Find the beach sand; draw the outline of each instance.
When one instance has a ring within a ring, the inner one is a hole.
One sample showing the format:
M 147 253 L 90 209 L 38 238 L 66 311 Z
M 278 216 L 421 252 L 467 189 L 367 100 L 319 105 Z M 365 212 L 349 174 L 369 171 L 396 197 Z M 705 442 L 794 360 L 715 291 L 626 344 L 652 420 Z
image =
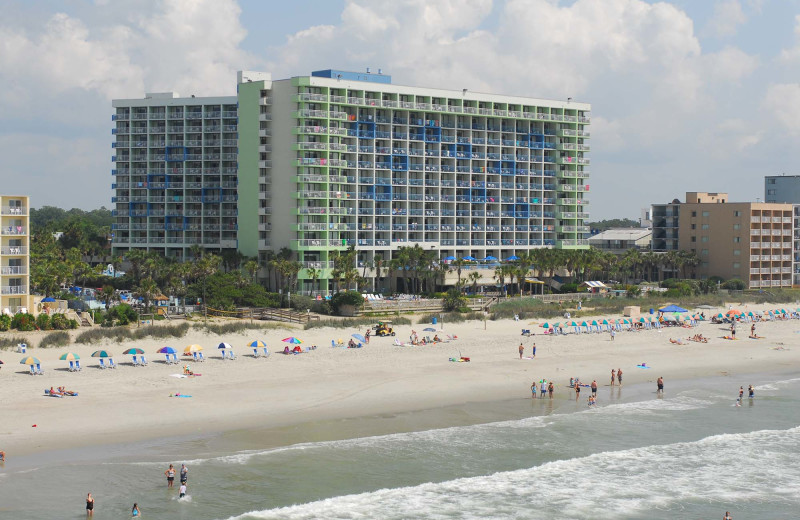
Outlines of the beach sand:
M 763 339 L 748 339 L 750 323 L 737 326 L 737 341 L 723 340 L 729 326 L 700 322 L 699 327 L 619 332 L 613 342 L 609 333 L 544 336 L 538 322 L 504 320 L 445 324 L 439 336 L 456 335 L 457 340 L 426 346 L 394 346 L 392 338 L 375 338 L 361 349 L 331 348 L 331 339 L 347 339 L 360 330 L 321 328 L 307 330 L 293 326 L 219 337 L 193 329 L 183 338 L 167 341 L 152 339 L 115 344 L 83 345 L 47 349 L 31 348 L 27 353 L 40 358 L 45 376 L 29 376 L 27 366 L 17 364 L 23 355 L 0 350 L 0 357 L 5 363 L 0 371 L 0 448 L 10 456 L 63 449 L 186 435 L 209 435 L 248 429 L 278 428 L 308 423 L 432 409 L 461 404 L 529 397 L 531 381 L 554 380 L 559 395 L 572 391 L 565 386 L 575 375 L 588 384 L 595 378 L 600 386 L 609 386 L 611 369 L 623 368 L 625 384 L 653 382 L 662 375 L 669 391 L 671 380 L 747 373 L 788 371 L 798 367 L 800 348 L 794 348 L 800 321 L 792 320 L 757 323 L 757 332 Z M 181 360 L 179 365 L 166 365 L 157 350 L 168 344 L 181 354 L 184 346 L 195 343 L 203 345 L 206 363 Z M 282 338 L 293 335 L 303 339 L 303 347 L 318 346 L 314 351 L 298 355 L 282 355 Z M 150 366 L 134 368 L 122 351 L 134 346 L 145 350 Z M 101 370 L 90 353 L 101 348 L 111 352 L 119 368 Z M 84 369 L 76 373 L 67 372 L 68 363 L 57 359 L 65 352 L 79 353 Z M 259 339 L 266 341 L 272 354 L 267 358 L 254 359 L 248 342 Z M 60 386 L 79 393 L 78 397 L 45 398 L 43 390 Z M 239 359 L 222 361 L 217 346 L 222 340 L 233 345 Z M 421 333 L 427 325 L 396 326 L 397 338 L 407 342 L 412 329 Z M 185 363 L 202 376 L 176 378 Z M 688 342 L 686 338 L 699 332 L 710 338 L 708 343 Z M 472 359 L 468 364 L 448 361 L 463 355 Z M 525 359 L 519 360 L 518 343 L 525 345 Z M 533 342 L 538 346 L 536 359 L 529 359 Z M 535 333 L 529 338 L 520 335 L 523 327 Z M 671 344 L 669 338 L 683 338 L 684 345 Z M 652 368 L 644 370 L 635 366 L 644 362 Z M 189 398 L 169 397 L 177 393 L 193 396 Z M 43 333 L 27 334 L 33 340 Z M 749 310 L 768 310 L 751 305 Z M 705 311 L 709 317 L 719 311 Z

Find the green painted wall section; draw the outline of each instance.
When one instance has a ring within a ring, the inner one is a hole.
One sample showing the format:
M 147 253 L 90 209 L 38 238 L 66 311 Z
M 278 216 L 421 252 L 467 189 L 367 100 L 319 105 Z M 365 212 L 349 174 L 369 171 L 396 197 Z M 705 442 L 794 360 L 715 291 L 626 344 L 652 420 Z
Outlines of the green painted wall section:
M 238 107 L 239 111 L 238 132 L 239 137 L 238 156 L 238 242 L 239 250 L 243 255 L 254 257 L 258 255 L 259 225 L 259 135 L 260 92 L 264 87 L 264 81 L 243 83 L 238 85 Z

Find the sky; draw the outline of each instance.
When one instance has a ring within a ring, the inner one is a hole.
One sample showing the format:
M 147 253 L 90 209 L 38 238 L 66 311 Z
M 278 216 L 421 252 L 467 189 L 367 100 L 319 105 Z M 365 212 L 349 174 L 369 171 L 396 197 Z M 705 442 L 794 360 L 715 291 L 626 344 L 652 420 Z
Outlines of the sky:
M 796 164 L 800 123 L 800 0 L 429 0 L 4 0 L 0 31 L 0 192 L 31 195 L 33 208 L 49 205 L 90 209 L 111 205 L 111 99 L 143 97 L 145 92 L 175 91 L 183 95 L 235 95 L 236 70 L 269 71 L 275 79 L 307 74 L 317 69 L 382 70 L 400 84 L 577 101 L 592 104 L 590 220 L 640 217 L 641 208 L 683 198 L 686 191 L 728 192 L 732 201 L 755 201 L 764 197 L 764 175 L 800 175 Z

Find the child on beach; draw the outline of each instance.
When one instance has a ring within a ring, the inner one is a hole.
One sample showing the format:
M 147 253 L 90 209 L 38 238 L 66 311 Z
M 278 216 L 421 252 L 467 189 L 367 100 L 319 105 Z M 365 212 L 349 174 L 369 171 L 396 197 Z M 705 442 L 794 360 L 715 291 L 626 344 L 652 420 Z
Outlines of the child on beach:
M 187 490 L 187 488 L 186 484 L 181 484 L 180 488 L 179 489 L 179 498 L 184 498 L 186 494 Z
M 531 386 L 532 398 L 534 398 L 534 400 L 537 396 L 537 383 L 534 381 Z

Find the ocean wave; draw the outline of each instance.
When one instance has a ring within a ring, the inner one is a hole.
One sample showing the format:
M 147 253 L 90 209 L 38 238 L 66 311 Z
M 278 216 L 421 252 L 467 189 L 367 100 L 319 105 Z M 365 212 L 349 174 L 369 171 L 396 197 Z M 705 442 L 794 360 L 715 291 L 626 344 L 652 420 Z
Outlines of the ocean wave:
M 687 503 L 695 502 L 745 505 L 760 502 L 786 503 L 790 508 L 800 506 L 798 487 L 800 468 L 795 463 L 793 454 L 800 450 L 800 426 L 786 430 L 764 430 L 746 433 L 714 435 L 697 441 L 650 446 L 620 451 L 596 453 L 585 457 L 549 462 L 532 468 L 495 474 L 331 498 L 304 504 L 245 513 L 228 520 L 270 519 L 277 518 L 299 520 L 318 518 L 381 518 L 391 520 L 405 518 L 513 518 L 524 510 L 526 518 L 587 518 L 596 516 L 598 505 L 602 504 L 604 516 L 642 516 L 655 509 L 678 511 Z

